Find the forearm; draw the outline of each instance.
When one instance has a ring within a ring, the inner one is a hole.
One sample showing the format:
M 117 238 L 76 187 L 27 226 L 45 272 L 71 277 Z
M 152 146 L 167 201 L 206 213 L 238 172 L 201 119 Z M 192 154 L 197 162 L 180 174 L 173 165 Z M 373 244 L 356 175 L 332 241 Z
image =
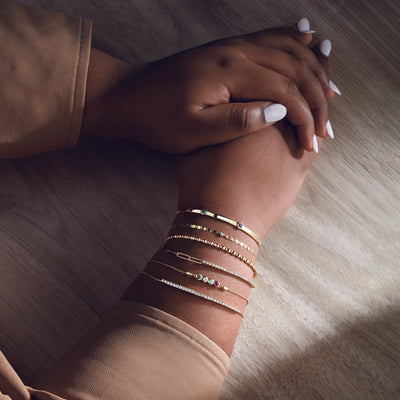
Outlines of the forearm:
M 66 398 L 76 396 L 100 399 L 121 399 L 131 398 L 133 393 L 139 398 L 188 399 L 217 399 L 228 369 L 229 359 L 242 317 L 239 313 L 219 304 L 158 282 L 146 275 L 139 274 L 122 298 L 122 302 L 117 303 L 98 326 L 53 366 L 49 372 L 34 386 Z M 251 268 L 238 258 L 223 251 L 193 240 L 173 239 L 161 244 L 162 248 L 151 258 L 173 267 L 168 267 L 150 261 L 144 271 L 157 278 L 163 278 L 216 299 L 222 300 L 242 313 L 246 306 L 246 299 L 253 284 L 253 273 Z M 257 244 L 242 232 L 222 222 L 205 217 L 183 214 L 176 218 L 174 225 L 194 225 L 214 229 L 240 241 L 241 246 L 219 235 L 205 231 L 181 226 L 172 228 L 168 235 L 185 235 L 210 241 L 230 248 L 253 263 L 257 252 Z M 182 274 L 173 268 L 213 278 L 234 292 L 223 290 Z M 183 260 L 173 253 L 178 252 L 212 262 L 214 267 Z M 227 270 L 223 271 L 214 266 L 219 266 Z

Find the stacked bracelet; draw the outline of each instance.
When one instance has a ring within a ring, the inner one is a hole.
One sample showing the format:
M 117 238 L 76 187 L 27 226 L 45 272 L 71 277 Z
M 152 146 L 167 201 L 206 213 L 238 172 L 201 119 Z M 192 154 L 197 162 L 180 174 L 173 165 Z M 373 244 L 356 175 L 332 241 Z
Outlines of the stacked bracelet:
M 199 273 L 193 273 L 188 271 L 184 271 L 169 264 L 156 260 L 152 259 L 149 263 L 155 263 L 163 266 L 173 270 L 187 276 L 189 276 L 199 281 L 209 285 L 216 288 L 229 292 L 235 295 L 240 297 L 245 300 L 248 305 L 249 301 L 245 296 L 244 296 L 228 288 L 218 281 L 212 278 L 210 278 Z
M 243 225 L 242 223 L 212 212 L 208 211 L 204 209 L 190 208 L 185 209 L 177 210 L 176 215 L 184 213 L 191 213 L 198 214 L 220 220 L 233 226 L 242 231 L 252 238 L 256 242 L 259 247 L 261 243 L 261 241 L 255 233 L 251 230 Z
M 246 249 L 247 250 L 257 258 L 257 254 L 251 247 L 244 243 L 230 236 L 229 236 L 223 232 L 213 229 L 199 225 L 189 224 L 177 224 L 172 226 L 172 228 L 181 228 L 179 227 L 186 228 L 195 229 L 209 232 L 228 240 Z
M 163 278 L 158 278 L 144 271 L 141 271 L 142 274 L 156 281 L 164 284 L 171 287 L 193 295 L 222 306 L 230 310 L 235 312 L 243 318 L 243 314 L 238 308 L 227 303 L 209 296 L 202 293 L 173 282 L 167 280 Z
M 163 250 L 168 253 L 172 254 L 181 259 L 187 261 L 192 262 L 197 264 L 201 264 L 218 270 L 225 272 L 225 273 L 238 278 L 246 282 L 251 288 L 255 287 L 253 283 L 248 279 L 242 275 L 236 272 L 230 270 L 224 267 L 208 261 L 197 258 L 181 252 L 176 252 L 171 250 L 164 247 L 162 247 Z
M 173 235 L 166 237 L 164 244 L 171 240 L 175 240 L 179 239 L 188 240 L 199 242 L 210 246 L 216 248 L 229 254 L 237 258 L 249 266 L 253 271 L 255 277 L 258 273 L 256 266 L 248 259 L 243 256 L 237 252 L 227 247 L 211 241 L 196 237 L 184 235 Z

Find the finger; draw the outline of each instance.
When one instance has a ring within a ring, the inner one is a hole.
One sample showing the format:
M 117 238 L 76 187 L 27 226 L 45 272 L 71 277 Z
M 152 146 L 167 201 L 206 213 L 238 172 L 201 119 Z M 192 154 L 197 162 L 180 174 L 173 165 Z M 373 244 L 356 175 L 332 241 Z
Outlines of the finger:
M 277 72 L 258 65 L 247 59 L 239 61 L 235 66 L 235 74 L 230 75 L 226 85 L 231 95 L 231 101 L 235 102 L 248 101 L 269 101 L 285 105 L 288 119 L 297 129 L 299 141 L 306 150 L 312 151 L 312 138 L 314 134 L 314 118 L 307 102 L 300 92 L 295 82 L 287 77 Z
M 332 48 L 332 44 L 330 40 L 326 39 L 322 41 L 316 46 L 315 46 L 313 50 L 317 57 L 321 65 L 326 72 L 329 77 L 329 75 L 330 56 Z M 332 90 L 335 94 L 341 95 L 340 91 L 334 83 L 330 80 L 328 81 L 329 85 Z M 334 97 L 333 93 L 329 98 Z
M 198 117 L 200 120 L 197 124 L 200 133 L 205 142 L 209 144 L 214 144 L 221 143 L 256 132 L 281 120 L 286 116 L 286 107 L 280 104 L 265 102 L 253 101 L 255 102 L 237 103 L 230 103 L 208 107 L 198 111 Z M 209 131 L 209 135 L 204 133 Z
M 286 52 L 295 56 L 296 57 L 305 61 L 308 67 L 319 80 L 326 96 L 328 99 L 332 94 L 332 90 L 329 85 L 329 80 L 327 74 L 322 67 L 318 59 L 312 50 L 297 41 L 290 36 L 273 33 L 266 35 L 262 35 L 255 37 L 248 41 L 258 46 L 274 48 Z
M 310 23 L 308 19 L 306 18 L 301 18 L 297 23 L 295 27 L 297 31 L 298 31 L 303 34 L 312 34 L 316 32 L 314 30 L 310 30 Z
M 330 40 L 326 39 L 321 42 L 314 48 L 314 52 L 321 64 L 325 71 L 329 74 L 329 67 L 330 55 L 332 47 Z M 332 94 L 328 98 L 332 98 L 336 94 L 341 95 L 341 92 L 332 80 L 329 80 L 329 85 L 332 90 Z M 334 140 L 334 135 L 333 130 L 331 124 L 329 120 L 327 120 L 326 125 L 326 131 L 329 136 Z
M 328 118 L 328 104 L 320 82 L 308 67 L 304 61 L 294 56 L 279 50 L 269 48 L 262 52 L 259 51 L 259 47 L 248 44 L 245 50 L 247 57 L 254 62 L 264 67 L 275 71 L 287 77 L 295 82 L 310 108 L 314 117 L 315 129 L 316 134 L 322 137 L 326 137 L 326 125 Z
M 290 27 L 285 27 L 271 28 L 241 36 L 245 39 L 253 40 L 252 39 L 257 40 L 258 37 L 267 35 L 273 33 L 283 35 L 287 35 L 291 37 L 304 45 L 309 45 L 312 40 L 312 34 L 316 32 L 310 29 L 310 24 L 308 18 L 303 18 L 295 24 Z
M 276 33 L 285 34 L 290 36 L 294 39 L 306 46 L 310 44 L 312 40 L 312 34 L 316 32 L 310 29 L 310 21 L 306 18 L 302 18 L 295 24 L 291 28 L 287 29 L 282 29 L 270 30 Z

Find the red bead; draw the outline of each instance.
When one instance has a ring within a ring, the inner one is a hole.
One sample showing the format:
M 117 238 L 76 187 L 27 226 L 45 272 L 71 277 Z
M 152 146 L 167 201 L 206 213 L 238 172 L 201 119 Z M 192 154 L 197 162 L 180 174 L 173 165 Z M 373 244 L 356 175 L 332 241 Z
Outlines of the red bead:
M 216 287 L 220 286 L 220 283 L 217 281 L 216 280 L 214 284 Z

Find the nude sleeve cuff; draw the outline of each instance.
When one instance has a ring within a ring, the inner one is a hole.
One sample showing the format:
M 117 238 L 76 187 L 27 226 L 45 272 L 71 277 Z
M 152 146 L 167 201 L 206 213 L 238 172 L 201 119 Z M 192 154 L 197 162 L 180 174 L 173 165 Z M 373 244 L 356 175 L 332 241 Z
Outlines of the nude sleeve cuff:
M 91 33 L 91 21 L 78 17 L 71 16 L 18 3 L 11 0 L 0 0 L 0 158 L 22 157 L 72 146 L 78 141 L 83 115 L 87 73 L 90 53 Z
M 183 321 L 169 314 L 150 306 L 128 301 L 121 301 L 115 305 L 96 328 L 53 366 L 48 373 L 38 381 L 34 388 L 68 399 L 112 400 L 133 399 L 172 399 L 177 400 L 218 399 L 221 388 L 229 366 L 229 358 L 223 350 L 203 334 Z M 39 399 L 42 392 L 30 389 L 32 394 L 36 394 Z

